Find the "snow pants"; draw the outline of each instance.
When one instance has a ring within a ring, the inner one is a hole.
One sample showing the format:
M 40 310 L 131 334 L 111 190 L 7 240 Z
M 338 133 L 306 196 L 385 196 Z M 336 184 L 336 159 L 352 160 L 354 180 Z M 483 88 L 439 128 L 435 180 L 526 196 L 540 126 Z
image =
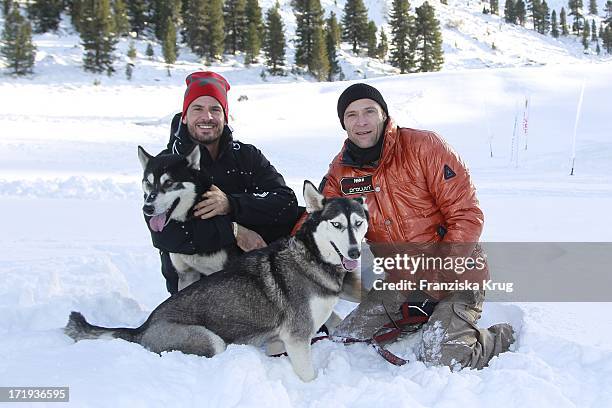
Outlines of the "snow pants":
M 452 369 L 469 368 L 481 369 L 486 366 L 493 357 L 508 350 L 514 339 L 514 331 L 508 323 L 497 324 L 485 329 L 479 328 L 475 323 L 480 319 L 484 297 L 484 291 L 456 291 L 438 303 L 429 319 L 416 334 L 421 337 L 416 352 L 417 358 L 429 365 L 446 365 Z M 371 290 L 365 299 L 334 329 L 333 336 L 364 340 L 369 339 L 383 326 L 389 322 L 389 314 L 393 320 L 401 320 L 400 305 L 409 299 L 407 293 L 400 291 L 383 291 Z

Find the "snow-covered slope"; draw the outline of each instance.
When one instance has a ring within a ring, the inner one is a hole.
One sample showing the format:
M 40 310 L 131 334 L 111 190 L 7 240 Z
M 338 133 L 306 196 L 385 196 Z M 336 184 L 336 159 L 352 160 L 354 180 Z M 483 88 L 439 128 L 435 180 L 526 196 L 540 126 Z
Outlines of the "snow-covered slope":
M 445 5 L 436 0 L 429 2 L 434 6 L 442 29 L 445 60 L 443 71 L 462 69 L 558 64 L 595 63 L 612 60 L 611 56 L 604 53 L 600 56 L 595 55 L 594 46 L 585 54 L 579 38 L 575 36 L 557 39 L 539 34 L 531 29 L 503 22 L 503 17 L 482 14 L 483 2 L 470 0 L 451 0 Z M 134 43 L 139 54 L 133 62 L 127 57 L 128 39 L 122 38 L 117 45 L 116 74 L 110 78 L 105 75 L 82 74 L 82 49 L 78 35 L 74 34 L 69 21 L 69 17 L 65 17 L 58 34 L 35 35 L 35 41 L 38 51 L 34 76 L 24 81 L 28 83 L 90 84 L 96 81 L 103 85 L 129 83 L 125 77 L 125 67 L 128 62 L 135 63 L 133 76 L 135 82 L 160 85 L 178 85 L 188 72 L 205 68 L 202 62 L 185 47 L 181 47 L 177 62 L 172 69 L 173 76 L 168 78 L 159 43 L 153 43 L 156 57 L 150 62 L 145 55 L 147 40 L 138 40 Z M 310 77 L 290 73 L 285 77 L 262 76 L 263 64 L 255 64 L 245 68 L 242 55 L 226 56 L 223 62 L 216 62 L 210 68 L 223 73 L 232 81 L 238 77 L 251 83 L 258 82 L 277 83 L 281 82 L 312 81 Z M 394 74 L 399 72 L 387 63 L 361 56 L 354 55 L 347 44 L 343 44 L 338 53 L 339 61 L 346 79 L 362 79 Z M 387 18 L 393 0 L 366 0 L 370 19 L 387 32 L 387 37 L 392 38 Z M 286 27 L 287 49 L 287 63 L 294 64 L 294 46 L 295 20 L 289 0 L 281 0 L 281 13 Z M 322 4 L 327 16 L 332 11 L 341 18 L 345 0 L 323 0 Z M 264 10 L 274 5 L 275 1 L 265 0 L 259 2 Z M 564 2 L 560 0 L 552 0 L 550 5 L 559 11 Z M 410 2 L 413 11 L 422 1 Z M 602 15 L 604 0 L 598 0 Z M 588 16 L 595 19 L 599 28 L 600 17 Z M 0 81 L 8 81 L 7 77 L 0 77 Z

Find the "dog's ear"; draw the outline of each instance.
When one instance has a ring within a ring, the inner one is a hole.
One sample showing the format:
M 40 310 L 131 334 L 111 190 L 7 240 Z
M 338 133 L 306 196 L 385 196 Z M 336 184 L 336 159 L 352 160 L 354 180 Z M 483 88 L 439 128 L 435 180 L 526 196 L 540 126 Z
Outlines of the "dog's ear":
M 200 149 L 199 145 L 196 144 L 192 150 L 186 157 L 189 167 L 195 170 L 200 170 L 200 157 L 201 159 Z
M 306 210 L 309 214 L 323 209 L 323 203 L 324 197 L 310 181 L 305 180 L 303 189 L 303 193 L 306 205 Z
M 149 160 L 153 157 L 154 156 L 152 156 L 146 152 L 142 146 L 138 146 L 138 157 L 142 167 L 144 171 L 145 170 Z
M 356 201 L 361 205 L 366 213 L 368 212 L 368 207 L 365 198 L 365 196 L 361 196 L 353 199 Z

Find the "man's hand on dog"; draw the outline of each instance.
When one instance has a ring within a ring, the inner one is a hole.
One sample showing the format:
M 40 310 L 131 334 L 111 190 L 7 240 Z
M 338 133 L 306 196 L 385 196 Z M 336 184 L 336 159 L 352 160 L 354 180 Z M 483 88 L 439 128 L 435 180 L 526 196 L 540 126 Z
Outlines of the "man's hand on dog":
M 248 229 L 238 224 L 237 236 L 236 237 L 236 242 L 239 248 L 246 252 L 261 248 L 268 246 L 267 245 L 261 236 L 256 232 Z
M 202 219 L 208 219 L 218 215 L 227 215 L 231 210 L 229 201 L 225 193 L 213 184 L 210 189 L 202 195 L 203 200 L 194 205 L 194 216 L 199 217 Z
M 216 186 L 212 185 L 209 191 L 205 192 L 202 196 L 203 200 L 194 205 L 194 216 L 204 219 L 208 219 L 218 215 L 227 215 L 231 210 L 229 201 L 226 194 Z M 247 252 L 256 249 L 266 247 L 267 245 L 261 236 L 257 233 L 242 226 L 238 226 L 236 239 L 238 247 Z

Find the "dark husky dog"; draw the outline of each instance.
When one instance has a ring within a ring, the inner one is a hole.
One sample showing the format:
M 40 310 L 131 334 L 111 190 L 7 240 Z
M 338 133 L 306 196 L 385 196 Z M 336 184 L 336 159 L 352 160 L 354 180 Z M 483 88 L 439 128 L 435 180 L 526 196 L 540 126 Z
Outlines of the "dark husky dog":
M 361 249 L 361 243 L 367 230 L 367 209 L 362 199 L 324 198 L 308 180 L 304 185 L 304 195 L 309 216 L 295 236 L 279 240 L 265 248 L 247 253 L 236 261 L 230 263 L 227 269 L 203 278 L 168 299 L 157 307 L 139 328 L 104 328 L 89 324 L 79 312 L 71 313 L 65 332 L 75 340 L 105 337 L 115 337 L 138 343 L 157 353 L 174 350 L 205 356 L 212 356 L 225 350 L 227 343 L 261 345 L 272 342 L 282 342 L 297 375 L 306 382 L 315 378 L 310 352 L 312 338 L 317 330 L 329 317 L 341 291 L 345 274 L 357 272 Z
M 207 191 L 212 185 L 211 177 L 204 170 L 200 170 L 200 150 L 197 145 L 186 157 L 175 154 L 164 154 L 154 157 L 148 154 L 143 148 L 138 146 L 138 156 L 143 168 L 143 177 L 142 186 L 145 193 L 143 211 L 154 240 L 162 237 L 162 232 L 170 222 L 184 223 L 190 218 L 193 205 L 197 202 L 203 192 Z M 234 244 L 217 251 L 195 253 L 191 255 L 179 253 L 169 253 L 171 261 L 179 276 L 178 289 L 181 290 L 199 279 L 203 275 L 209 275 L 224 268 L 229 260 L 240 255 L 242 251 Z

